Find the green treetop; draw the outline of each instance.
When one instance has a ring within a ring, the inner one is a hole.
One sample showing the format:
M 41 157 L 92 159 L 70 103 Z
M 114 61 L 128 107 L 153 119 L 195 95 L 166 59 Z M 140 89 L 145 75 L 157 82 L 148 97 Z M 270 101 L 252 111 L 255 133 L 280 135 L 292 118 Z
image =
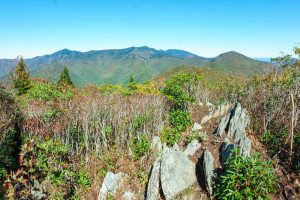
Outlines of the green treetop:
M 64 66 L 62 73 L 61 71 L 60 77 L 57 83 L 57 84 L 62 86 L 65 85 L 74 86 L 73 81 L 71 79 L 68 68 L 66 67 L 68 66 Z
M 14 73 L 12 79 L 13 77 L 13 81 L 14 87 L 17 91 L 18 95 L 21 95 L 26 93 L 30 87 L 30 81 L 28 69 L 23 58 L 24 57 L 20 57 L 18 64 L 16 65 Z

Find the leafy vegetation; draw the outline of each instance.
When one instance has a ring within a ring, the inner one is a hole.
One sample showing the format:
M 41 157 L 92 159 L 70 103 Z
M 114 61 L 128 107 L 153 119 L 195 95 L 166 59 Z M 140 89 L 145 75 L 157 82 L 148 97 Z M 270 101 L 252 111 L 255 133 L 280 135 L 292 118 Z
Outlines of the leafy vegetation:
M 216 187 L 215 197 L 218 199 L 230 200 L 243 199 L 269 199 L 268 194 L 275 192 L 275 188 L 276 178 L 273 171 L 272 163 L 269 161 L 261 161 L 261 156 L 258 154 L 254 154 L 253 156 L 249 157 L 244 156 L 239 152 L 238 148 L 235 148 L 227 163 L 226 162 L 225 174 L 221 177 L 219 182 Z
M 141 134 L 139 138 L 135 138 L 132 143 L 131 147 L 133 154 L 134 159 L 138 159 L 145 155 L 149 150 L 150 148 L 150 141 L 145 134 Z

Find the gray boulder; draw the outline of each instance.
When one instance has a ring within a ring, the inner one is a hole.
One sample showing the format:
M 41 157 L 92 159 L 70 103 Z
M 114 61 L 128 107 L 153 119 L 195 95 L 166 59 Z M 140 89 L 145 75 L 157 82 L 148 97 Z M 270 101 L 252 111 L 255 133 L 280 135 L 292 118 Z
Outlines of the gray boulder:
M 153 166 L 151 171 L 151 175 L 149 180 L 148 183 L 146 196 L 146 200 L 157 200 L 159 196 L 159 191 L 160 173 L 161 157 L 158 157 L 155 162 Z
M 228 115 L 223 117 L 220 122 L 217 128 L 218 129 L 216 129 L 214 134 L 221 137 L 225 132 L 225 130 L 227 127 L 230 119 L 230 115 L 228 113 Z
M 241 150 L 241 153 L 246 156 L 250 156 L 251 150 L 251 140 L 247 137 L 242 138 L 239 142 L 239 146 Z
M 98 200 L 106 200 L 108 195 L 110 195 L 115 196 L 117 192 L 123 185 L 125 178 L 126 180 L 127 175 L 123 173 L 120 172 L 120 173 L 115 174 L 111 172 L 108 172 L 105 177 L 101 188 L 99 193 Z
M 184 151 L 184 154 L 188 156 L 193 156 L 197 151 L 198 150 L 201 148 L 201 145 L 198 140 L 194 139 L 196 140 L 194 140 L 190 143 L 189 143 Z
M 228 136 L 233 138 L 234 137 L 236 136 L 236 132 L 245 133 L 246 126 L 247 127 L 250 123 L 250 119 L 246 110 L 247 109 L 242 109 L 240 103 L 237 103 L 234 107 L 232 111 L 230 120 L 228 128 Z M 239 139 L 234 139 L 236 140 L 235 141 Z M 241 138 L 241 137 L 239 138 L 240 140 Z
M 161 164 L 160 179 L 163 192 L 166 199 L 167 200 L 175 198 L 178 194 L 193 185 L 197 180 L 195 172 L 195 163 L 188 159 L 188 156 L 181 152 L 178 145 L 174 145 L 173 150 L 164 145 L 163 152 L 161 160 Z
M 204 173 L 206 188 L 208 192 L 210 195 L 211 196 L 213 191 L 212 187 L 213 187 L 215 175 L 214 168 L 214 159 L 211 153 L 207 150 L 205 150 L 204 155 L 203 165 Z

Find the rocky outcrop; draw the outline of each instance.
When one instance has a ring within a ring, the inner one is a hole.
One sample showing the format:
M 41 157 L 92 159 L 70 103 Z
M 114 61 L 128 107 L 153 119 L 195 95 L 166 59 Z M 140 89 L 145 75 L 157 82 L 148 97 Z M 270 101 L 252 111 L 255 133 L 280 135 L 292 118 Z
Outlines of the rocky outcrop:
M 98 200 L 106 200 L 108 195 L 115 196 L 117 192 L 123 185 L 125 178 L 126 180 L 127 175 L 123 173 L 120 172 L 120 173 L 115 174 L 111 172 L 108 172 L 105 177 L 101 188 L 99 193 Z
M 189 143 L 184 151 L 184 154 L 188 156 L 193 156 L 197 151 L 198 150 L 201 148 L 201 145 L 197 139 L 194 140 L 190 143 Z
M 146 200 L 157 200 L 159 196 L 160 185 L 160 173 L 161 157 L 157 158 L 153 166 L 151 171 L 151 175 L 149 180 L 148 183 L 146 196 Z
M 164 195 L 167 200 L 174 198 L 178 194 L 192 185 L 197 181 L 195 171 L 195 165 L 185 154 L 180 151 L 179 147 L 175 143 L 173 149 L 168 148 L 165 144 L 161 160 L 161 177 L 160 177 L 162 188 Z
M 201 123 L 202 124 L 204 124 L 213 118 L 216 118 L 223 115 L 229 110 L 230 106 L 229 104 L 222 104 L 220 105 L 216 108 L 209 112 L 209 114 L 202 118 Z
M 163 149 L 162 155 L 157 158 L 152 168 L 151 175 L 148 184 L 146 196 L 146 200 L 157 200 L 159 196 L 159 189 L 161 188 L 164 196 L 167 200 L 175 198 L 179 194 L 197 182 L 195 170 L 195 165 L 188 157 L 188 153 L 183 153 L 180 149 L 176 143 L 171 149 L 164 144 Z
M 214 159 L 211 153 L 207 150 L 205 150 L 203 160 L 203 165 L 204 175 L 206 187 L 207 190 L 211 197 L 213 191 L 214 177 L 215 179 Z
M 227 132 L 227 136 L 231 139 L 240 147 L 241 151 L 244 155 L 249 156 L 251 151 L 251 141 L 246 135 L 246 128 L 250 123 L 250 119 L 246 109 L 242 109 L 241 105 L 238 102 L 227 115 L 222 118 L 219 124 L 219 125 L 215 131 L 214 134 L 218 136 L 223 136 Z

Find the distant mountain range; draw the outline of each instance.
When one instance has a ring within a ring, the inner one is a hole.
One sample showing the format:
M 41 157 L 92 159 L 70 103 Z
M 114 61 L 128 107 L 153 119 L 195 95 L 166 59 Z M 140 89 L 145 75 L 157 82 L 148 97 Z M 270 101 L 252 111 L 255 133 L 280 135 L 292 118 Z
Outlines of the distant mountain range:
M 68 66 L 72 77 L 77 86 L 82 86 L 91 83 L 99 84 L 106 83 L 127 83 L 132 74 L 138 82 L 147 81 L 169 69 L 180 66 L 210 67 L 224 72 L 248 76 L 258 73 L 262 73 L 269 70 L 271 64 L 253 59 L 233 51 L 222 54 L 214 58 L 207 58 L 196 55 L 186 51 L 174 49 L 164 50 L 158 50 L 143 46 L 145 47 L 132 47 L 123 49 L 101 50 L 96 50 L 85 52 L 74 51 L 66 49 L 61 50 L 49 55 L 40 56 L 25 60 L 32 76 L 44 77 L 54 81 L 58 79 L 60 73 L 64 65 Z M 5 80 L 12 69 L 17 63 L 17 59 L 0 59 L 0 81 Z

